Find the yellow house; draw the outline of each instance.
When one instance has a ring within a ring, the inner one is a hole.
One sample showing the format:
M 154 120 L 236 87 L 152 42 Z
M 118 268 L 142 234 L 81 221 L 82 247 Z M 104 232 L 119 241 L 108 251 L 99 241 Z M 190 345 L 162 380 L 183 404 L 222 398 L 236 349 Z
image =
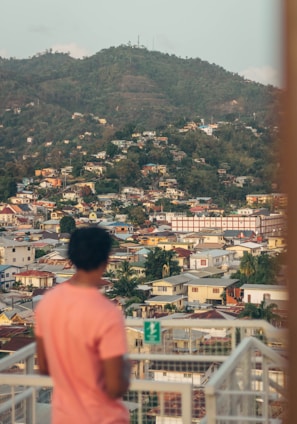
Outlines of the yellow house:
M 199 279 L 193 279 L 184 285 L 187 287 L 188 303 L 192 306 L 198 305 L 202 303 L 218 304 L 222 304 L 223 302 L 222 296 L 225 291 L 227 287 L 230 287 L 234 285 L 238 282 L 238 279 L 214 278 L 201 278 Z
M 3 325 L 7 325 L 9 326 L 13 324 L 24 325 L 25 323 L 25 321 L 14 311 L 5 311 L 0 314 L 0 326 Z
M 168 296 L 175 295 L 181 295 L 186 293 L 186 288 L 185 290 L 184 284 L 189 282 L 190 280 L 191 282 L 191 277 L 187 276 L 183 276 L 182 274 L 165 278 L 158 280 L 153 281 L 152 284 L 152 296 L 164 295 Z
M 236 258 L 242 258 L 245 253 L 245 252 L 250 254 L 254 256 L 257 256 L 261 254 L 263 248 L 261 244 L 251 242 L 247 242 L 238 245 L 228 246 L 225 250 L 237 252 L 236 253 Z
M 171 309 L 182 310 L 186 305 L 187 300 L 187 296 L 181 295 L 162 295 L 158 296 L 155 296 L 145 301 L 146 305 L 157 307 L 160 311 L 164 311 L 168 308 Z
M 286 246 L 286 241 L 285 237 L 279 236 L 272 236 L 267 238 L 268 242 L 267 247 L 272 250 L 275 249 L 284 249 Z
M 29 270 L 17 274 L 15 275 L 16 281 L 18 281 L 22 284 L 20 285 L 38 287 L 36 288 L 52 287 L 56 280 L 55 274 L 54 274 L 50 272 L 33 270 Z

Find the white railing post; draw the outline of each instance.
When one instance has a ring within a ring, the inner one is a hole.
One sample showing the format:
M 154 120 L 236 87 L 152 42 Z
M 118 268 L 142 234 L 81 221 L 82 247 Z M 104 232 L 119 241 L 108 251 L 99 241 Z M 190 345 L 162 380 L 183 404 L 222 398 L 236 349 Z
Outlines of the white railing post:
M 31 396 L 26 399 L 25 404 L 25 415 L 26 423 L 35 424 L 35 419 L 36 397 L 36 390 L 33 390 L 33 392 Z M 26 358 L 25 363 L 25 374 L 28 375 L 32 375 L 34 371 L 35 355 L 35 353 L 32 354 Z
M 216 424 L 217 408 L 216 397 L 215 392 L 212 387 L 207 387 L 205 388 L 206 402 L 207 424 Z

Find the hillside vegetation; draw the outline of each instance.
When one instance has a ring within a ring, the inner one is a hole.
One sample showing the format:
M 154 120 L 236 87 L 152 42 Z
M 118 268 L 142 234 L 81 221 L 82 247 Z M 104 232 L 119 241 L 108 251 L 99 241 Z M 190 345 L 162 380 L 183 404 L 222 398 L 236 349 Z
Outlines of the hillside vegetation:
M 0 58 L 0 179 L 8 186 L 10 180 L 33 175 L 35 167 L 52 166 L 58 168 L 67 164 L 74 165 L 78 176 L 85 160 L 95 160 L 91 155 L 111 147 L 110 141 L 114 139 L 131 139 L 132 133 L 147 130 L 157 130 L 157 135 L 169 137 L 167 148 L 158 148 L 149 142 L 142 151 L 137 146 L 129 148 L 126 159 L 107 171 L 108 181 L 116 181 L 111 185 L 136 184 L 143 186 L 154 186 L 154 181 L 143 180 L 139 171 L 147 161 L 167 165 L 170 176 L 177 178 L 180 187 L 192 195 L 218 194 L 224 190 L 224 201 L 234 200 L 248 190 L 271 190 L 276 189 L 280 171 L 278 167 L 277 120 L 280 91 L 273 87 L 251 82 L 216 65 L 197 59 L 183 59 L 170 55 L 129 46 L 121 46 L 103 50 L 92 56 L 81 60 L 72 58 L 68 55 L 49 51 L 24 60 Z M 223 122 L 211 137 L 199 130 L 182 135 L 178 131 L 190 119 L 198 123 Z M 249 176 L 253 185 L 240 190 L 223 181 L 217 172 L 219 168 L 225 168 L 230 178 L 242 175 Z M 173 161 L 174 149 L 186 153 L 184 159 L 177 163 Z M 72 120 L 74 112 L 80 112 L 81 118 Z M 106 119 L 106 124 L 101 124 L 97 118 Z M 204 164 L 198 161 L 204 157 Z

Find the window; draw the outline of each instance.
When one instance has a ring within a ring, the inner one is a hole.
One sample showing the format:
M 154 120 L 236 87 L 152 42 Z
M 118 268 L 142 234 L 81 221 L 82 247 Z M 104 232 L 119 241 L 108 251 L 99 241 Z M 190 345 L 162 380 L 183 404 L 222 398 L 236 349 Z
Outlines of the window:
M 161 286 L 160 286 L 157 288 L 159 292 L 166 292 L 167 291 L 167 287 Z
M 192 292 L 198 292 L 199 290 L 200 289 L 196 287 L 192 287 Z
M 31 249 L 31 247 L 28 247 L 27 250 L 30 251 Z
M 219 288 L 213 288 L 213 293 L 219 293 L 220 292 Z
M 14 248 L 12 248 L 12 252 L 15 252 L 17 250 Z
M 28 257 L 27 260 L 30 261 L 30 257 Z
M 191 378 L 192 376 L 192 374 L 190 373 L 184 373 L 184 377 L 187 378 Z
M 13 262 L 16 262 L 16 258 L 13 258 Z
M 207 264 L 207 263 L 206 259 L 201 259 L 200 264 L 201 262 L 201 266 L 206 266 Z
M 163 372 L 163 376 L 167 376 L 167 372 Z

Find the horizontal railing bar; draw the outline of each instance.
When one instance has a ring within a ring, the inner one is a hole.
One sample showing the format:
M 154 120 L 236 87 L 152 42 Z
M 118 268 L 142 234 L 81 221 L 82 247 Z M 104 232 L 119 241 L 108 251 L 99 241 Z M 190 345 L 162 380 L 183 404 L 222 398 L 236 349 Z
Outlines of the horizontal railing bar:
M 223 362 L 230 356 L 222 355 L 209 355 L 205 354 L 197 353 L 197 355 L 191 355 L 183 354 L 182 356 L 179 354 L 158 354 L 160 353 L 153 354 L 139 353 L 128 354 L 129 360 L 142 360 L 161 361 L 165 361 L 172 362 L 170 361 L 187 362 Z
M 4 402 L 0 404 L 0 414 L 8 410 L 8 409 L 32 396 L 34 392 L 34 389 L 30 388 L 29 388 L 27 389 L 26 389 L 21 393 L 18 394 Z
M 21 361 L 25 360 L 29 357 L 35 355 L 36 345 L 34 342 L 16 351 L 12 354 L 3 358 L 1 358 L 0 363 L 0 371 L 4 370 L 12 366 Z
M 193 384 L 189 383 L 175 382 L 164 382 L 149 380 L 139 380 L 133 379 L 130 386 L 129 390 L 131 391 L 135 390 L 138 391 L 146 391 L 153 390 L 156 386 L 157 384 L 158 388 L 158 391 L 171 392 L 181 392 L 181 393 L 185 391 L 189 388 L 191 389 Z
M 0 376 L 0 384 L 6 384 L 14 386 L 20 386 L 43 387 L 53 387 L 53 381 L 51 377 L 47 376 L 38 375 L 22 374 L 7 374 L 1 373 Z
M 258 396 L 256 397 L 267 396 L 267 393 L 263 391 L 253 390 L 231 390 L 225 389 L 223 390 L 216 390 L 216 395 L 228 395 L 228 394 L 232 395 L 236 395 L 241 396 L 246 395 L 251 396 L 249 395 L 254 395 Z M 274 396 L 269 396 L 272 398 L 274 398 Z
M 267 419 L 266 417 L 262 418 L 259 416 L 254 417 L 242 416 L 225 416 L 217 415 L 216 420 L 218 421 L 220 420 L 228 422 L 229 421 L 233 421 L 239 424 L 242 422 L 245 424 L 249 422 L 257 422 L 255 423 L 263 422 L 267 423 Z
M 206 320 L 180 319 L 163 319 L 161 320 L 157 320 L 161 322 L 161 326 L 165 328 L 209 328 L 238 328 L 259 329 L 263 329 L 266 333 L 270 333 L 278 337 L 283 334 L 285 336 L 288 330 L 276 328 L 264 320 L 232 320 L 210 319 Z M 157 319 L 125 318 L 125 327 L 143 327 L 145 321 L 149 320 L 153 321 Z

